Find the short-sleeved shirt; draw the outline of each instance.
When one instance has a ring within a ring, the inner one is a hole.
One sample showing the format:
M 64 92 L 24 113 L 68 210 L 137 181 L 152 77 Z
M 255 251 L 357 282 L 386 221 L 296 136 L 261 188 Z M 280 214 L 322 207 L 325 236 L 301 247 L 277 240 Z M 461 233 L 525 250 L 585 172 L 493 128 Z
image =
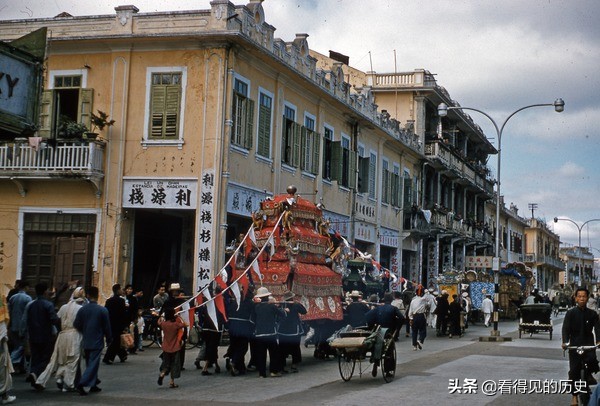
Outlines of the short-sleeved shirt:
M 180 318 L 177 318 L 176 321 L 165 321 L 159 320 L 159 326 L 161 327 L 163 334 L 162 350 L 167 353 L 173 353 L 178 352 L 181 348 L 181 342 L 182 334 L 179 332 L 186 326 Z

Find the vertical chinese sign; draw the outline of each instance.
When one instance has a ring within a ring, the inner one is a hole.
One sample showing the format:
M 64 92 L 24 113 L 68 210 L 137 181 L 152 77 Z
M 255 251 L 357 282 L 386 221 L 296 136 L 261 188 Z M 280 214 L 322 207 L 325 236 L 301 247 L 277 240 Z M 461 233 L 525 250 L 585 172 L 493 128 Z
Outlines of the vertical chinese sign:
M 211 251 L 211 247 L 213 239 L 213 219 L 214 197 L 214 191 L 215 181 L 214 170 L 207 170 L 203 172 L 201 180 L 201 187 L 199 221 L 198 248 L 198 266 L 196 284 L 198 292 L 209 283 L 211 276 L 211 268 L 212 264 Z

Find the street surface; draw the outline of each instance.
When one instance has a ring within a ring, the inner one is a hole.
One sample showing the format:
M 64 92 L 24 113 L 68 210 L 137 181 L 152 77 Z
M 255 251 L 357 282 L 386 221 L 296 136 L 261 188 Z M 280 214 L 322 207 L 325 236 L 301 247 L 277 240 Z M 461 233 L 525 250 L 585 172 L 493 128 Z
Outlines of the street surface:
M 560 348 L 560 332 L 563 314 L 554 320 L 554 335 L 550 341 L 547 331 L 518 339 L 518 321 L 500 321 L 501 335 L 514 337 L 512 343 L 479 342 L 479 336 L 488 336 L 490 329 L 480 325 L 470 327 L 462 338 L 435 337 L 435 331 L 429 328 L 423 351 L 413 351 L 410 339 L 404 337 L 404 330 L 397 345 L 398 363 L 395 380 L 385 385 L 380 373 L 373 379 L 368 368 L 360 378 L 357 371 L 349 382 L 343 382 L 339 375 L 337 359 L 317 360 L 312 357 L 313 348 L 303 348 L 304 361 L 300 366 L 300 373 L 288 374 L 280 378 L 259 378 L 256 372 L 244 376 L 232 377 L 225 371 L 224 360 L 219 360 L 223 373 L 203 377 L 193 364 L 198 349 L 189 350 L 186 355 L 185 371 L 177 382 L 181 387 L 174 389 L 168 388 L 168 378 L 161 388 L 156 383 L 160 363 L 158 347 L 152 347 L 138 355 L 130 356 L 125 363 L 116 362 L 109 366 L 101 364 L 100 373 L 102 393 L 82 397 L 75 393 L 59 393 L 52 379 L 44 392 L 38 394 L 24 380 L 24 376 L 15 376 L 12 393 L 17 396 L 17 404 L 46 405 L 83 404 L 96 405 L 127 405 L 164 406 L 167 402 L 180 401 L 192 404 L 231 405 L 249 403 L 259 403 L 271 405 L 329 405 L 352 406 L 406 404 L 437 405 L 569 405 L 570 394 L 559 394 L 556 388 L 567 376 L 568 360 Z M 503 387 L 504 394 L 487 395 L 482 392 L 484 384 L 487 391 L 494 392 Z M 550 389 L 536 389 L 536 380 L 551 385 Z M 219 347 L 220 356 L 225 352 L 225 347 Z M 470 386 L 465 380 L 477 380 Z

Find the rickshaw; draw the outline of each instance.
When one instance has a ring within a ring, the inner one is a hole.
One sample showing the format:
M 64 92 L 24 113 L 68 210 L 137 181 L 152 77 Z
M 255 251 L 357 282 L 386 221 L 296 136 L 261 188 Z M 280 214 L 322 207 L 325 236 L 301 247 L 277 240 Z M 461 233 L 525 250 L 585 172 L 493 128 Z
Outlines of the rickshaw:
M 340 331 L 337 338 L 335 338 L 330 342 L 331 347 L 336 349 L 338 354 L 338 365 L 341 378 L 345 381 L 350 381 L 356 369 L 357 362 L 359 377 L 364 373 L 370 370 L 372 371 L 372 376 L 375 377 L 377 368 L 380 367 L 383 378 L 386 383 L 391 382 L 395 376 L 396 364 L 396 351 L 393 331 L 389 329 L 378 326 L 371 330 L 356 330 Z
M 535 304 L 524 304 L 520 306 L 520 312 L 521 314 L 519 326 L 519 337 L 520 339 L 523 332 L 530 334 L 530 338 L 535 333 L 542 331 L 548 331 L 550 340 L 552 339 L 553 325 L 551 318 L 552 310 L 552 305 L 545 303 L 537 303 Z

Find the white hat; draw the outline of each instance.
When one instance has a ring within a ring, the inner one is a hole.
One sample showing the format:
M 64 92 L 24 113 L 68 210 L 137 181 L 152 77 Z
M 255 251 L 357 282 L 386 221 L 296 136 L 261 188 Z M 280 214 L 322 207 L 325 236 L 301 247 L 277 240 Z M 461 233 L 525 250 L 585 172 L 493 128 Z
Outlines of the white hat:
M 255 295 L 255 297 L 260 298 L 270 296 L 271 294 L 266 287 L 259 287 Z
M 350 297 L 360 297 L 361 295 L 361 294 L 358 290 L 354 290 L 350 293 Z
M 446 290 L 442 290 L 441 293 L 443 295 L 448 295 L 448 292 Z
M 468 297 L 468 293 L 467 292 L 463 292 L 462 295 L 464 297 Z
M 438 291 L 434 291 L 433 294 L 434 295 L 436 296 L 440 294 L 439 293 Z
M 178 283 L 171 283 L 170 288 L 169 286 L 169 290 L 181 290 L 180 284 Z

